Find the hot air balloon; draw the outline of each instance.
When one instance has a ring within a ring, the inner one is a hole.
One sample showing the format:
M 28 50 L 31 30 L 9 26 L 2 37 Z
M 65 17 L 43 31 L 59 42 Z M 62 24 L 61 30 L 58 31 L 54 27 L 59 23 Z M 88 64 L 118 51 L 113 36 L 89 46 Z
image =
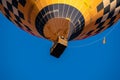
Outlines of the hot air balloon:
M 67 46 L 69 41 L 75 40 L 79 40 L 84 39 L 97 34 L 105 30 L 110 27 L 118 21 L 120 17 L 120 0 L 0 0 L 0 9 L 3 14 L 11 21 L 22 29 L 28 32 L 33 35 L 50 40 L 54 42 L 54 44 L 50 51 L 51 55 L 55 56 L 55 57 L 59 58 L 62 53 L 63 53 Z

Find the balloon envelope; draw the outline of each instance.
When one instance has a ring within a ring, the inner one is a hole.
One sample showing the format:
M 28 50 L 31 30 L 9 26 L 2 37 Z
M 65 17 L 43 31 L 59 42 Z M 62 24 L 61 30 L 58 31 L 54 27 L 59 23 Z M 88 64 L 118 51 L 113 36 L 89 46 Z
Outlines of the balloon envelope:
M 74 0 L 76 1 L 72 0 L 0 0 L 0 8 L 3 14 L 10 20 L 24 30 L 32 34 L 37 36 L 46 38 L 53 41 L 56 41 L 59 36 L 63 36 L 68 40 L 75 40 L 87 38 L 87 37 L 92 36 L 103 31 L 117 22 L 120 17 L 120 1 L 118 0 Z

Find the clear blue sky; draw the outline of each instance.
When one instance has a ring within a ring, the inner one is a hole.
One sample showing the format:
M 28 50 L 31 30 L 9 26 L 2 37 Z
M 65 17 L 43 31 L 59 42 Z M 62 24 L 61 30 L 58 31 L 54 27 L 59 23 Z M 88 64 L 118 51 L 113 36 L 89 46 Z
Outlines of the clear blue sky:
M 71 42 L 70 41 L 69 46 L 61 57 L 62 58 L 57 59 L 51 56 L 50 57 L 49 51 L 52 44 L 50 41 L 43 39 L 35 37 L 23 31 L 17 27 L 12 23 L 5 18 L 1 13 L 0 15 L 0 80 L 120 80 L 120 21 L 117 22 L 114 26 L 103 32 L 102 33 L 90 38 L 84 40 Z M 115 27 L 113 31 L 106 37 L 108 42 L 104 45 L 102 44 L 102 40 L 100 40 L 93 44 L 85 46 L 85 45 L 104 37 L 113 27 Z M 71 47 L 73 46 L 81 46 L 79 47 Z

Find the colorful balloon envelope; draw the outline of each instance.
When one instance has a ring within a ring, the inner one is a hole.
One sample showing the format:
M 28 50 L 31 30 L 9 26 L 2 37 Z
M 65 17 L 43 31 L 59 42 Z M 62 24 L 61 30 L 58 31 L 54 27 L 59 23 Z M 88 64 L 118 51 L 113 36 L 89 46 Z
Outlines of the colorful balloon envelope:
M 56 57 L 60 57 L 60 56 L 66 48 L 67 46 L 68 41 L 84 39 L 97 34 L 105 30 L 110 27 L 118 21 L 120 17 L 120 0 L 0 0 L 0 9 L 3 14 L 11 21 L 19 27 L 24 30 L 28 32 L 33 35 L 37 36 L 41 38 L 45 38 L 54 42 L 55 43 L 51 49 L 51 55 L 55 56 Z

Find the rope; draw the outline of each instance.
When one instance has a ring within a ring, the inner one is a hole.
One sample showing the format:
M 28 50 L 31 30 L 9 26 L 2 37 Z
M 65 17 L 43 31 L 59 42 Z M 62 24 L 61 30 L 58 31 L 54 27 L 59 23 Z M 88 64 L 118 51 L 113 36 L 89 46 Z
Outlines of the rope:
M 104 39 L 103 38 L 102 36 L 101 38 L 97 39 L 97 40 L 90 43 L 85 44 L 76 46 L 68 46 L 69 48 L 73 48 L 82 47 L 86 47 L 94 44 Z M 111 29 L 108 33 L 103 36 L 106 37 L 110 35 L 113 31 L 113 30 L 117 29 L 116 28 L 115 24 L 113 28 L 111 28 Z

